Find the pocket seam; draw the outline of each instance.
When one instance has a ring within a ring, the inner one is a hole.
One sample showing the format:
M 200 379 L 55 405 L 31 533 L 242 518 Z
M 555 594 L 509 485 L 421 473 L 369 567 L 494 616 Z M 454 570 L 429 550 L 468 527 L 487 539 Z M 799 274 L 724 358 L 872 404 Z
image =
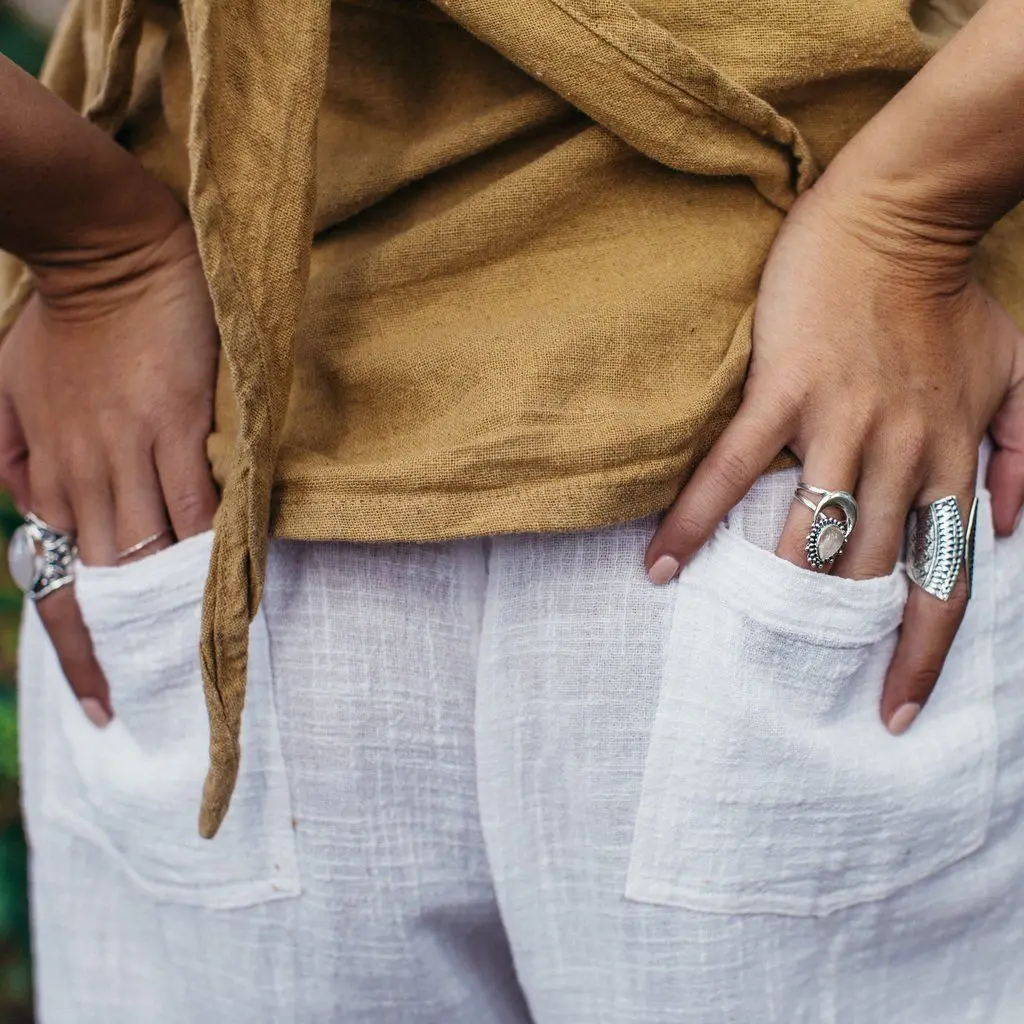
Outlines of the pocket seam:
M 40 804 L 41 819 L 54 826 L 63 828 L 104 851 L 118 866 L 124 875 L 143 892 L 167 902 L 193 906 L 197 905 L 213 909 L 229 909 L 245 907 L 297 896 L 301 893 L 301 887 L 296 876 L 282 872 L 280 883 L 267 878 L 245 878 L 217 883 L 173 886 L 155 881 L 142 874 L 113 842 L 102 828 L 53 799 L 52 793 L 48 793 Z M 279 851 L 276 844 L 273 848 L 275 853 Z
M 900 562 L 889 576 L 855 580 L 804 570 L 735 534 L 723 524 L 674 582 L 678 586 L 690 585 L 713 595 L 733 610 L 744 614 L 774 631 L 821 646 L 834 647 L 858 647 L 880 640 L 891 633 L 901 622 L 908 585 Z M 799 618 L 802 609 L 817 609 L 824 601 L 838 621 L 812 628 Z M 751 558 L 758 561 L 766 578 L 760 592 L 746 597 Z M 794 603 L 791 596 L 781 601 L 774 588 L 788 588 L 798 583 L 799 604 Z
M 924 863 L 919 873 L 902 875 L 892 883 L 842 889 L 842 895 L 832 899 L 823 898 L 802 902 L 796 898 L 780 895 L 776 898 L 762 890 L 754 896 L 739 889 L 717 894 L 714 899 L 687 887 L 651 879 L 640 872 L 628 871 L 624 896 L 631 901 L 661 906 L 674 906 L 700 913 L 707 913 L 726 916 L 768 914 L 799 918 L 822 917 L 856 906 L 881 901 L 935 875 L 977 852 L 984 844 L 987 834 L 987 815 L 968 841 L 952 850 L 947 856 Z

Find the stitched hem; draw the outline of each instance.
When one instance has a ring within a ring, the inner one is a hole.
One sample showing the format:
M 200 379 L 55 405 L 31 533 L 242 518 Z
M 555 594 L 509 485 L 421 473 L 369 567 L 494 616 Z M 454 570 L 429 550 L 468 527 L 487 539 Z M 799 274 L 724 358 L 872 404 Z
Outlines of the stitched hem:
M 598 528 L 650 514 L 670 506 L 680 490 L 682 476 L 664 477 L 664 467 L 648 464 L 635 464 L 597 473 L 469 491 L 436 490 L 412 492 L 352 490 L 320 480 L 297 478 L 275 486 L 271 535 L 278 539 L 323 541 L 392 542 L 431 542 L 478 536 L 525 532 L 564 532 Z M 794 466 L 797 460 L 788 453 L 781 453 L 767 469 L 770 473 Z

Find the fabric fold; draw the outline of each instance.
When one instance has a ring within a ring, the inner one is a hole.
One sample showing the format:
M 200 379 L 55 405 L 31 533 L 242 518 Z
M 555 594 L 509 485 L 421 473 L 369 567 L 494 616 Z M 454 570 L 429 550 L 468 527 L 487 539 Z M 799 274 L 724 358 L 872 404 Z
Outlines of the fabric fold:
M 785 211 L 820 173 L 810 148 L 794 123 L 715 67 L 710 61 L 621 0 L 520 0 L 516 13 L 517 33 L 508 32 L 508 6 L 498 0 L 433 0 L 453 19 L 642 153 L 674 170 L 715 177 L 746 176 L 768 202 Z
M 105 0 L 101 13 L 106 48 L 102 84 L 98 93 L 89 103 L 84 115 L 99 127 L 113 135 L 120 129 L 131 99 L 137 55 L 142 36 L 142 19 L 139 0 Z
M 249 624 L 256 613 L 263 588 L 274 467 L 291 385 L 294 340 L 308 276 L 317 181 L 316 162 L 317 120 L 326 81 L 330 33 L 330 0 L 294 0 L 285 19 L 269 0 L 208 3 L 190 1 L 182 4 L 194 80 L 188 141 L 191 167 L 190 207 L 238 408 L 239 424 L 236 452 L 218 514 L 202 622 L 201 651 L 204 685 L 211 726 L 210 762 L 200 815 L 200 834 L 212 838 L 226 815 L 241 757 L 239 738 L 245 691 Z M 266 217 L 252 218 L 253 209 L 265 210 Z

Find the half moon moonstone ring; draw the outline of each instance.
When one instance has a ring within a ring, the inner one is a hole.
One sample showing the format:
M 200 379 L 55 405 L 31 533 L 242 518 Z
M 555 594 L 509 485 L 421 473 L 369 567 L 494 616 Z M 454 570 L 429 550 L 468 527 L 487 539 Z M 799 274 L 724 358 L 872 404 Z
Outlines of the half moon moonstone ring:
M 794 499 L 799 501 L 814 512 L 814 518 L 805 543 L 805 550 L 808 563 L 814 570 L 821 570 L 832 564 L 840 554 L 856 525 L 858 516 L 858 504 L 852 494 L 846 491 L 832 491 L 807 484 L 801 480 L 796 489 Z M 838 514 L 827 514 L 826 509 Z
M 78 554 L 74 536 L 55 529 L 33 514 L 28 512 L 23 523 L 14 533 L 8 547 L 8 563 L 12 579 L 31 600 L 39 601 L 74 581 L 73 566 Z

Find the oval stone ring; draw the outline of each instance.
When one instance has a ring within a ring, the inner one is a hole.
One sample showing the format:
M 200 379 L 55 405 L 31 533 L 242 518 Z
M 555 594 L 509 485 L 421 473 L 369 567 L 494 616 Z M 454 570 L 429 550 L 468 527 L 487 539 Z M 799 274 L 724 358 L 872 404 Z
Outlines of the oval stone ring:
M 852 494 L 846 491 L 832 491 L 807 484 L 801 480 L 797 486 L 794 497 L 814 512 L 814 518 L 805 543 L 805 549 L 808 562 L 813 569 L 821 570 L 832 564 L 841 552 L 856 525 L 858 517 L 858 504 Z M 833 510 L 839 513 L 840 519 L 835 515 L 826 514 L 826 510 Z
M 62 532 L 50 526 L 32 513 L 27 513 L 23 522 L 13 535 L 8 548 L 8 562 L 12 579 L 31 600 L 39 601 L 74 581 L 73 566 L 78 554 L 74 535 Z

